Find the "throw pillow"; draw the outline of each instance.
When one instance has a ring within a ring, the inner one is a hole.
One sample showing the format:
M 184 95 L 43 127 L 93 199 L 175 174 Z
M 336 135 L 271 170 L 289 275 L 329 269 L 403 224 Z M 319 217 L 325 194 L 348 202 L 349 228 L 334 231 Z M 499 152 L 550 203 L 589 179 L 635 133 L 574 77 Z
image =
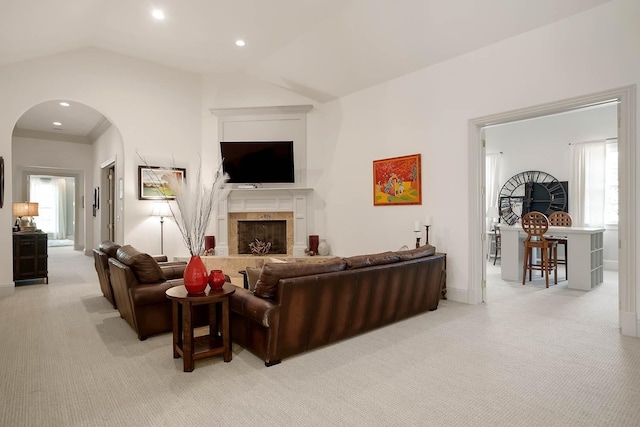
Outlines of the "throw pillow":
M 99 246 L 99 250 L 100 250 L 105 253 L 110 257 L 116 257 L 117 251 L 120 247 L 120 245 L 110 241 L 103 241 Z
M 245 272 L 246 270 L 247 277 L 248 289 L 253 292 L 255 289 L 256 284 L 259 278 L 262 271 L 262 267 L 246 267 Z
M 361 255 L 345 258 L 347 269 L 354 269 L 378 265 L 391 264 L 399 261 L 399 256 L 394 252 L 388 251 L 382 253 L 365 255 Z
M 305 276 L 344 270 L 345 266 L 344 260 L 338 257 L 319 263 L 266 263 L 263 268 L 255 288 L 254 294 L 259 297 L 264 298 L 271 299 L 275 297 L 277 293 L 278 283 L 280 279 Z
M 164 273 L 153 257 L 148 254 L 139 251 L 129 245 L 121 246 L 117 251 L 117 257 L 120 262 L 131 268 L 139 283 L 144 284 L 165 282 L 166 280 Z
M 402 261 L 430 256 L 435 254 L 436 248 L 428 244 L 414 249 L 400 251 L 396 252 L 397 255 Z

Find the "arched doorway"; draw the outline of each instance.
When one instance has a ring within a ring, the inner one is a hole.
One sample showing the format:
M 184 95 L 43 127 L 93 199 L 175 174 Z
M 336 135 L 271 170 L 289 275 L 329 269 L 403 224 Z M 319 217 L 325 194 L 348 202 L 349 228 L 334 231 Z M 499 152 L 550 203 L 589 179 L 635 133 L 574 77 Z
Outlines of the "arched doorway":
M 59 99 L 42 102 L 27 110 L 16 122 L 12 135 L 13 181 L 13 201 L 22 201 L 37 198 L 42 205 L 42 218 L 36 218 L 36 225 L 53 240 L 73 241 L 74 249 L 89 252 L 103 237 L 103 218 L 115 218 L 116 200 L 111 204 L 108 189 L 100 190 L 103 185 L 100 169 L 104 159 L 108 159 L 113 171 L 118 169 L 117 159 L 122 157 L 122 139 L 120 133 L 103 114 L 92 107 L 72 100 Z M 64 191 L 53 183 L 64 184 Z M 112 209 L 111 214 L 102 214 L 107 209 Z M 111 224 L 111 230 L 116 233 L 115 224 Z

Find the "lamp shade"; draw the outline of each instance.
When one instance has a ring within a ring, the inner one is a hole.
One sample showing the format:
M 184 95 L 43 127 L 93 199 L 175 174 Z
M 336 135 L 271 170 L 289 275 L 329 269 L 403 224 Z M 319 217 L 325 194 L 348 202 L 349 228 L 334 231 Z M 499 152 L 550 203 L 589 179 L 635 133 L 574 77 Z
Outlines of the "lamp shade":
M 14 202 L 13 205 L 13 216 L 20 217 L 21 217 L 29 215 L 29 203 L 27 202 Z
M 28 202 L 28 216 L 38 216 L 39 214 L 38 207 L 39 209 L 39 204 L 35 202 Z
M 154 204 L 152 211 L 151 216 L 168 217 L 172 216 L 172 214 L 168 202 L 159 202 Z

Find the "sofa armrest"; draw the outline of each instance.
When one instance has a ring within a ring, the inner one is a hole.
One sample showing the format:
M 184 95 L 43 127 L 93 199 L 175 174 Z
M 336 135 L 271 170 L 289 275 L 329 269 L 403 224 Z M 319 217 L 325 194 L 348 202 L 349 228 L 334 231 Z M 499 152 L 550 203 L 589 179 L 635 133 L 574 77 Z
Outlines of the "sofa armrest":
M 170 281 L 152 284 L 142 284 L 135 286 L 129 288 L 129 292 L 134 305 L 137 307 L 162 303 L 167 301 L 166 290 L 183 284 L 183 280 L 168 280 Z
M 151 255 L 151 256 L 155 261 L 160 263 L 161 262 L 166 262 L 168 261 L 168 257 L 165 255 Z
M 278 323 L 275 322 L 280 311 L 280 306 L 274 301 L 257 297 L 250 291 L 243 288 L 237 287 L 236 291 L 230 297 L 230 306 L 231 310 L 267 328 Z
M 159 265 L 164 275 L 167 280 L 180 279 L 184 277 L 184 272 L 186 268 L 187 264 L 183 262 L 169 262 L 167 263 L 160 263 Z

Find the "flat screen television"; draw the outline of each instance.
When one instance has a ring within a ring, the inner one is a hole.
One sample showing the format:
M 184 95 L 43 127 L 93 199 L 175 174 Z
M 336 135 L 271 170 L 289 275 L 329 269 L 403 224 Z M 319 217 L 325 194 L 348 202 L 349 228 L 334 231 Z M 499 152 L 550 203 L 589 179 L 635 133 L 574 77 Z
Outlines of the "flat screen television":
M 223 169 L 229 176 L 229 182 L 243 184 L 272 183 L 294 183 L 294 162 L 293 141 L 225 141 L 220 143 L 221 153 L 223 161 Z

